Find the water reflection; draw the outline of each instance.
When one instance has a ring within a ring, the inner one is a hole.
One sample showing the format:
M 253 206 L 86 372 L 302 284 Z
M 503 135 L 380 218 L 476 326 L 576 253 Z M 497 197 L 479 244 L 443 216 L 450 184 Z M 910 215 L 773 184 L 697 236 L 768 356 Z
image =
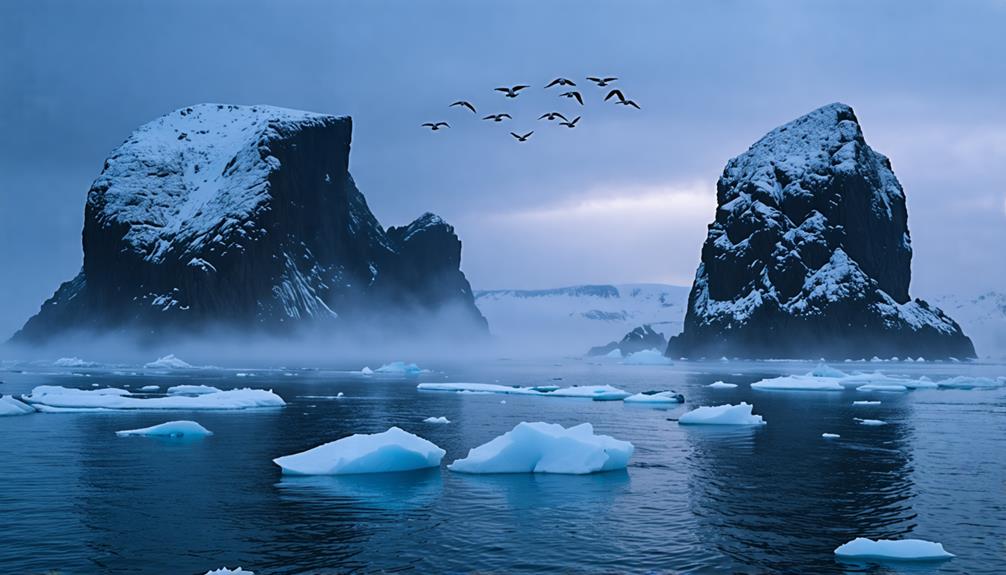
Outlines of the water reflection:
M 436 504 L 442 493 L 441 469 L 433 468 L 406 472 L 328 476 L 283 476 L 276 486 L 284 503 L 295 505 L 301 504 L 313 507 L 318 513 L 337 513 L 347 508 L 390 511 L 399 511 L 426 507 Z

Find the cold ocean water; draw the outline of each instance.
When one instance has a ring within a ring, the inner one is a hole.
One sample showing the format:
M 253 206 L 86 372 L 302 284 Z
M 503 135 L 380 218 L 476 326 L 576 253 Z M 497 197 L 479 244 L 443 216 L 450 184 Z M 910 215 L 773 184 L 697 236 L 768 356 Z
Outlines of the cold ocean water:
M 613 360 L 563 359 L 540 363 L 501 360 L 473 365 L 422 365 L 433 370 L 417 377 L 360 374 L 320 369 L 236 370 L 214 369 L 151 370 L 134 367 L 56 368 L 41 364 L 5 364 L 0 392 L 17 395 L 43 384 L 83 388 L 191 384 L 272 389 L 286 400 L 287 407 L 244 411 L 101 411 L 0 416 L 0 573 L 121 574 L 201 574 L 213 568 L 242 566 L 259 574 L 344 573 L 941 573 L 1002 574 L 1006 568 L 1006 389 L 925 389 L 906 392 L 769 392 L 750 389 L 749 384 L 765 377 L 810 371 L 814 363 L 764 362 L 678 362 L 670 366 L 622 365 Z M 465 475 L 447 471 L 446 464 L 522 422 L 593 423 L 596 432 L 633 442 L 636 451 L 627 470 L 585 476 L 535 475 Z M 328 477 L 284 477 L 270 460 L 352 434 L 381 432 L 394 425 L 431 440 L 448 452 L 440 469 L 393 474 Z M 538 385 L 613 385 L 631 392 L 671 388 L 685 395 L 686 403 L 665 408 L 579 399 L 416 391 L 419 381 Z M 838 561 L 832 550 L 859 536 L 875 538 L 920 538 L 940 542 L 958 557 L 941 563 L 910 564 Z M 942 378 L 958 375 L 1006 376 L 1006 366 L 941 363 L 837 363 L 838 369 Z M 691 407 L 748 401 L 767 422 L 764 427 L 681 427 L 674 420 Z M 115 431 L 148 426 L 174 419 L 193 419 L 215 433 L 199 440 L 115 436 Z M 705 387 L 718 379 L 739 385 L 732 390 Z M 860 426 L 856 417 L 884 420 L 884 426 Z M 449 424 L 423 423 L 430 416 L 447 416 Z M 881 405 L 855 406 L 853 400 L 881 400 Z M 824 440 L 821 433 L 840 433 L 840 439 Z

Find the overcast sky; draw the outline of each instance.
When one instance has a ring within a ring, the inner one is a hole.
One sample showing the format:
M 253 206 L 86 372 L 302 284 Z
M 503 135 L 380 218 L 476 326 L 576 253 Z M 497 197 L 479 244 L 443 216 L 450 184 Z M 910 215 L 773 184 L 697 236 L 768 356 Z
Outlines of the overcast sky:
M 72 1 L 4 0 L 0 10 L 0 338 L 12 333 L 81 263 L 80 233 L 86 192 L 108 153 L 136 127 L 176 108 L 200 102 L 268 104 L 355 117 L 351 172 L 383 225 L 400 225 L 429 210 L 453 222 L 464 243 L 463 267 L 475 288 L 546 287 L 583 283 L 646 282 L 690 283 L 715 205 L 714 184 L 725 163 L 773 127 L 832 101 L 853 105 L 871 146 L 889 156 L 906 192 L 915 250 L 913 296 L 1002 289 L 1006 278 L 1006 1 L 919 2 L 864 1 L 524 2 L 316 1 Z M 601 102 L 602 91 L 581 81 L 585 75 L 618 75 L 620 87 L 644 108 L 639 111 Z M 576 80 L 588 100 L 583 109 L 541 87 L 559 74 Z M 483 123 L 448 103 L 469 98 L 483 112 L 510 112 L 516 119 L 511 125 Z M 551 109 L 583 116 L 576 130 L 566 130 L 535 119 Z M 534 86 L 512 101 L 491 89 L 516 82 Z M 432 134 L 417 127 L 422 121 L 451 121 L 452 129 Z M 536 132 L 524 145 L 512 140 L 509 130 Z

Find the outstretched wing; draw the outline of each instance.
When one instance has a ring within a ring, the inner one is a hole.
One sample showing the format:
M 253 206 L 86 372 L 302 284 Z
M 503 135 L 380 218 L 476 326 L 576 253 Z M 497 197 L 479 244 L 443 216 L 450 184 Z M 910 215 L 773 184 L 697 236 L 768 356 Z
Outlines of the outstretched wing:
M 576 123 L 580 120 L 580 116 L 578 116 L 570 122 L 571 127 L 576 125 Z
M 626 105 L 631 106 L 637 109 L 641 109 L 639 105 L 633 101 L 631 100 L 629 100 L 625 102 Z
M 503 114 L 499 114 L 498 117 L 502 118 L 504 117 L 509 119 L 513 119 L 512 118 L 509 114 L 505 113 L 501 113 Z
M 613 89 L 608 93 L 604 99 L 604 101 L 607 101 L 614 96 L 618 98 L 618 100 L 624 102 L 625 100 L 624 95 L 617 89 Z
M 435 127 L 435 124 L 431 123 L 425 123 L 421 124 L 421 127 Z
M 558 84 L 561 85 L 563 84 L 563 79 L 561 78 L 557 78 L 546 85 L 545 88 L 549 88 Z
M 544 119 L 549 117 L 549 113 L 546 113 L 539 117 L 538 120 Z
M 616 77 L 607 77 L 603 79 L 603 82 L 610 82 L 618 80 L 618 78 Z
M 438 126 L 445 126 L 449 128 L 451 126 L 446 122 L 439 122 L 435 125 Z
M 502 92 L 507 93 L 511 92 L 510 88 L 504 87 L 499 87 L 494 90 Z
M 578 101 L 581 106 L 583 105 L 583 100 L 581 94 L 578 92 L 572 92 L 573 97 Z
M 526 139 L 531 136 L 534 132 L 535 131 L 531 131 L 526 134 L 522 136 L 521 135 L 521 139 Z
M 512 92 L 517 92 L 521 90 L 530 87 L 527 85 L 517 85 L 512 88 Z
M 484 120 L 491 120 L 495 119 L 495 116 L 491 114 L 481 118 Z
M 565 116 L 560 113 L 556 112 L 552 112 L 555 116 L 560 118 L 565 121 L 569 121 L 568 120 Z
M 513 132 L 510 132 L 510 134 L 514 137 L 518 139 L 521 139 L 521 136 Z
M 603 81 L 599 78 L 595 77 L 587 77 L 587 80 L 599 83 Z

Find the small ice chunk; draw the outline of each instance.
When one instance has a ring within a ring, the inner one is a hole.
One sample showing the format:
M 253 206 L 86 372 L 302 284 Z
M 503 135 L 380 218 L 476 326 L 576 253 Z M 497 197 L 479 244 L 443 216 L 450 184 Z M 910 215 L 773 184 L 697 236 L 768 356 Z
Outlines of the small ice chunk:
M 679 419 L 679 424 L 739 425 L 762 425 L 766 423 L 762 417 L 752 413 L 753 406 L 743 402 L 737 405 L 730 404 L 715 406 L 703 406 L 682 415 Z
M 847 374 L 824 363 L 821 363 L 817 365 L 818 366 L 807 375 L 818 377 L 826 377 L 839 378 L 846 377 Z
M 630 354 L 624 359 L 622 363 L 628 365 L 668 365 L 673 362 L 660 351 L 655 349 L 646 349 Z
M 866 384 L 856 388 L 857 391 L 869 392 L 869 391 L 892 392 L 905 392 L 909 390 L 905 385 L 883 384 Z
M 950 559 L 955 556 L 946 551 L 942 544 L 919 539 L 889 540 L 874 540 L 860 537 L 842 545 L 835 549 L 834 554 L 840 557 L 867 559 L 887 559 L 913 561 L 926 561 Z
M 145 368 L 154 369 L 162 369 L 166 368 L 171 369 L 187 369 L 195 367 L 190 364 L 177 357 L 173 354 L 169 354 L 144 365 Z
M 836 439 L 842 437 L 838 434 L 832 433 L 822 433 L 822 438 L 829 439 Z
M 450 420 L 444 416 L 435 417 L 431 416 L 426 418 L 423 421 L 426 423 L 441 424 L 449 424 Z
M 365 366 L 359 372 L 363 375 L 370 375 L 374 374 L 374 370 L 368 367 L 370 366 Z
M 396 361 L 391 363 L 383 365 L 374 371 L 377 373 L 407 375 L 412 376 L 424 373 L 428 373 L 428 370 L 421 369 L 416 363 L 407 363 L 400 361 Z
M 117 431 L 115 435 L 122 436 L 151 436 L 174 437 L 204 437 L 212 434 L 212 432 L 196 422 L 188 420 L 179 420 L 177 421 L 171 421 L 145 428 Z
M 53 364 L 56 367 L 92 367 L 97 365 L 96 363 L 84 360 L 75 356 L 73 357 L 62 357 L 56 360 Z
M 203 395 L 221 392 L 219 388 L 203 385 L 179 385 L 170 387 L 165 391 L 169 395 Z
M 139 391 L 150 392 L 154 392 L 159 391 L 160 387 L 157 385 L 146 385 L 139 388 Z
M 634 450 L 632 443 L 615 439 L 609 436 L 594 434 L 592 424 L 586 423 L 566 428 L 560 425 L 541 422 L 530 423 L 522 422 L 509 431 L 485 444 L 471 449 L 465 458 L 454 461 L 448 468 L 453 471 L 468 473 L 539 473 L 584 474 L 625 468 Z
M 873 419 L 854 418 L 859 424 L 869 426 L 881 426 L 886 425 L 886 422 L 881 420 Z
M 855 405 L 879 405 L 883 402 L 880 401 L 864 400 L 860 400 L 856 401 L 853 401 L 852 404 Z
M 209 571 L 204 575 L 253 575 L 255 574 L 251 571 L 244 570 L 240 567 L 233 569 L 234 570 L 224 567 L 210 571 Z
M 35 408 L 9 395 L 0 396 L 0 416 L 21 415 L 36 412 Z
M 706 386 L 713 389 L 732 389 L 737 387 L 737 384 L 722 382 L 724 381 L 717 381 Z
M 653 391 L 635 394 L 625 398 L 624 401 L 628 403 L 684 403 L 684 397 L 680 394 L 673 391 Z
M 429 441 L 396 427 L 392 427 L 385 432 L 374 434 L 357 434 L 324 444 L 303 452 L 277 458 L 273 460 L 286 474 L 301 475 L 331 475 L 397 472 L 439 466 L 445 451 Z
M 841 391 L 845 388 L 839 383 L 839 378 L 829 377 L 820 377 L 809 375 L 792 375 L 766 379 L 751 384 L 751 388 L 756 390 L 785 391 Z

